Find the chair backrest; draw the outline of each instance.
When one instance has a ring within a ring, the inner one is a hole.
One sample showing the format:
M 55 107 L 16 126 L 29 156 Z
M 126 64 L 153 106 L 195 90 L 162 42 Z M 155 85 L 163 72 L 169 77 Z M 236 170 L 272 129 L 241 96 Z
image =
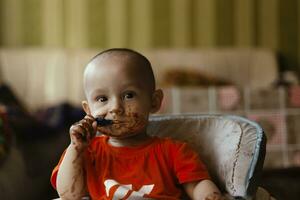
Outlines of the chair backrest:
M 169 137 L 188 142 L 200 154 L 201 158 L 206 165 L 213 179 L 223 191 L 234 197 L 241 197 L 245 198 L 252 197 L 257 189 L 260 175 L 263 166 L 266 144 L 266 140 L 262 128 L 256 123 L 242 117 L 225 115 L 163 115 L 151 116 L 148 130 L 148 134 L 163 137 Z

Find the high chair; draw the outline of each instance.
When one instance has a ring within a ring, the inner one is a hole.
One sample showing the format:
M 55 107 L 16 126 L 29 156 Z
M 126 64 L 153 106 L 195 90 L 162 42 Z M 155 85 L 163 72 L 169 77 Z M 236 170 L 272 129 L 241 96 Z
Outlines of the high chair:
M 148 134 L 160 137 L 169 137 L 187 142 L 198 152 L 210 173 L 213 180 L 225 195 L 227 199 L 243 199 L 248 200 L 252 199 L 259 200 L 275 200 L 265 189 L 259 187 L 260 176 L 262 171 L 266 149 L 266 138 L 262 128 L 256 123 L 240 116 L 224 115 L 181 115 L 160 115 L 152 116 L 150 122 L 148 130 Z
M 169 137 L 189 143 L 199 154 L 202 160 L 206 165 L 212 179 L 217 185 L 225 196 L 227 200 L 239 199 L 240 200 L 276 200 L 265 189 L 259 186 L 260 177 L 262 170 L 266 149 L 266 138 L 262 128 L 256 123 L 240 116 L 224 115 L 181 115 L 155 115 L 150 117 L 150 121 L 147 132 L 150 135 L 161 137 Z

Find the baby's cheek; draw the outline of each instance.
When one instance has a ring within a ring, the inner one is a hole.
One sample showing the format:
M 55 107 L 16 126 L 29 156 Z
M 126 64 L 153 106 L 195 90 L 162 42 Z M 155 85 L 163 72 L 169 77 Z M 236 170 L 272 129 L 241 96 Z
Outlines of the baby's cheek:
M 139 117 L 141 118 L 131 118 L 131 120 L 122 127 L 124 128 L 130 133 L 137 133 L 143 130 L 144 130 L 145 127 L 147 123 L 147 120 L 143 117 Z

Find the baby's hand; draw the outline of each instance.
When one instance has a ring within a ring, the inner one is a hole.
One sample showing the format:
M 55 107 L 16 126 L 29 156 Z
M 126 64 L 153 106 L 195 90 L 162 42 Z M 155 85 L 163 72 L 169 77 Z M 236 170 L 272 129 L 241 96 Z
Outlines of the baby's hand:
M 71 126 L 69 132 L 71 140 L 71 144 L 74 145 L 77 150 L 81 151 L 85 149 L 88 145 L 93 137 L 96 135 L 97 127 L 97 123 L 93 117 L 94 116 L 88 115 L 86 115 L 83 119 L 76 123 Z
M 224 198 L 219 192 L 212 192 L 214 193 L 207 195 L 209 196 L 206 196 L 204 200 L 225 200 L 225 196 Z

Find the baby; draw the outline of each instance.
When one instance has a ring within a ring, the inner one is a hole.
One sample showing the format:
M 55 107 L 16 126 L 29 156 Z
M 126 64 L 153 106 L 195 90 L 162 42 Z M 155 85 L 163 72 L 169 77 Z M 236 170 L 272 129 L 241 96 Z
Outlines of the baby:
M 146 132 L 149 114 L 157 112 L 160 108 L 163 97 L 163 91 L 155 88 L 155 80 L 150 62 L 144 56 L 137 52 L 129 49 L 108 49 L 95 56 L 87 65 L 84 74 L 84 88 L 86 100 L 81 103 L 87 115 L 80 121 L 71 126 L 69 134 L 71 142 L 63 154 L 59 163 L 52 172 L 51 182 L 62 199 L 69 199 L 76 200 L 89 195 L 92 200 L 109 199 L 181 199 L 185 192 L 191 199 L 204 200 L 218 200 L 222 199 L 220 192 L 211 180 L 205 167 L 195 152 L 184 143 L 167 138 L 149 137 Z M 99 122 L 99 118 L 107 120 L 104 124 Z M 97 131 L 102 134 L 96 136 Z

